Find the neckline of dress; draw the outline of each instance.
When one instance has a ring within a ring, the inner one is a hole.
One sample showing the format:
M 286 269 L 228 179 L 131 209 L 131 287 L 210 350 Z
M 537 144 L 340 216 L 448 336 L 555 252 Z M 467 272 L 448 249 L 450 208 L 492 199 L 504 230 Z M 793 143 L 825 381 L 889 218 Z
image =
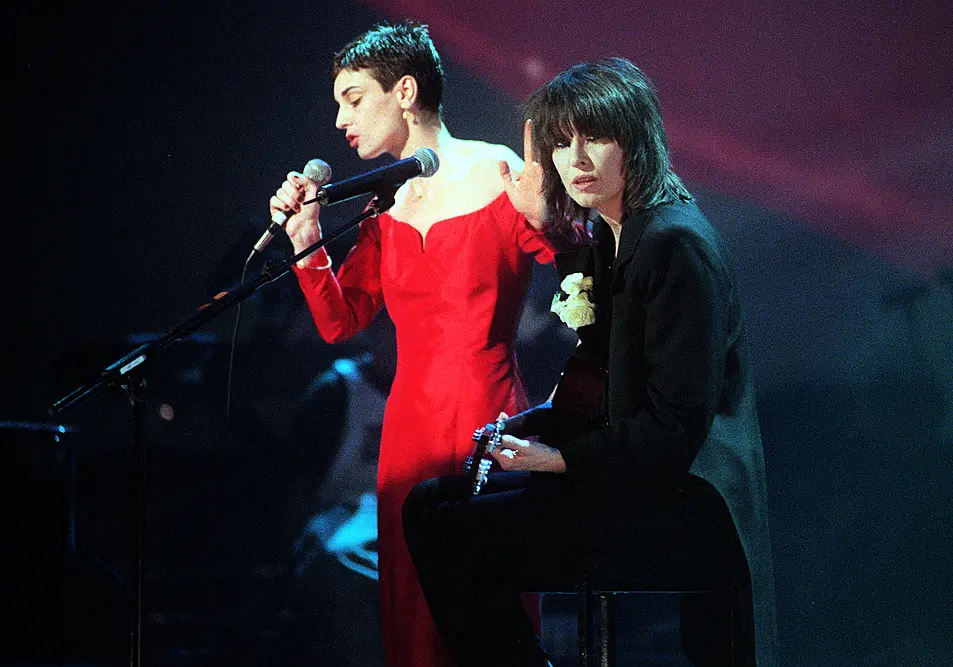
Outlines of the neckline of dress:
M 417 234 L 420 240 L 421 251 L 425 251 L 427 237 L 432 229 L 438 225 L 455 220 L 476 214 L 496 204 L 502 197 L 506 195 L 506 191 L 504 190 L 494 198 L 482 206 L 467 212 L 434 221 L 429 227 L 426 234 L 422 233 L 416 226 L 405 220 L 398 218 L 387 212 L 381 214 L 390 218 L 391 220 L 409 228 Z
M 498 201 L 502 196 L 506 195 L 506 191 L 502 190 L 496 197 L 479 207 L 466 212 L 437 220 L 433 223 L 434 225 L 439 223 L 464 217 L 477 213 L 489 207 Z M 403 223 L 416 229 L 410 222 L 396 217 L 389 212 L 386 212 L 382 214 L 396 221 Z

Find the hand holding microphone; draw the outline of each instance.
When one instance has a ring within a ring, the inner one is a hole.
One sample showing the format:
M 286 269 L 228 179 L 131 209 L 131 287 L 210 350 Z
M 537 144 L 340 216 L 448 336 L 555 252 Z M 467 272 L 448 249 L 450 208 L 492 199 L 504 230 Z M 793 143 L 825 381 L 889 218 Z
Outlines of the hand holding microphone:
M 318 218 L 320 208 L 316 205 L 305 205 L 304 202 L 314 199 L 319 187 L 331 179 L 331 167 L 320 159 L 315 158 L 309 161 L 302 172 L 290 172 L 281 187 L 269 201 L 271 221 L 268 229 L 256 245 L 252 254 L 261 251 L 279 229 L 284 228 L 291 240 L 296 253 L 321 239 L 321 230 Z
M 321 205 L 331 205 L 366 194 L 394 191 L 410 178 L 432 176 L 440 166 L 436 152 L 428 148 L 421 148 L 410 157 L 351 178 L 322 187 L 331 178 L 331 167 L 321 160 L 315 159 L 308 162 L 303 173 L 290 172 L 282 186 L 270 200 L 271 224 L 251 253 L 249 260 L 266 246 L 278 230 L 284 228 L 291 241 L 296 254 L 321 240 L 321 230 L 318 218 Z

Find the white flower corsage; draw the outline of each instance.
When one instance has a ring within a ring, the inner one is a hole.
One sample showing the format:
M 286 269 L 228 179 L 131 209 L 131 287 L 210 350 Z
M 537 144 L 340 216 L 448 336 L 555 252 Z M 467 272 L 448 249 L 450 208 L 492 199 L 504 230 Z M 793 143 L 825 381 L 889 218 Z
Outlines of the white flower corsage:
M 574 273 L 567 276 L 562 282 L 560 286 L 561 293 L 554 294 L 551 311 L 559 316 L 562 321 L 574 330 L 595 323 L 595 306 L 590 299 L 593 282 L 592 277 L 584 277 L 582 273 Z

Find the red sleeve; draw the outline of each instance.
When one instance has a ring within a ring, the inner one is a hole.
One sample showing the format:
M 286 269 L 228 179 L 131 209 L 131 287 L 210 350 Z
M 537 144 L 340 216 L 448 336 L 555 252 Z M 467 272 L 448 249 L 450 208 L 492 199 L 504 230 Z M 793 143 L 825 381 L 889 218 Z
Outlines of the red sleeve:
M 308 267 L 300 269 L 296 264 L 294 270 L 320 336 L 328 343 L 336 343 L 349 339 L 367 327 L 382 306 L 383 298 L 380 276 L 381 248 L 381 233 L 378 218 L 372 218 L 361 223 L 356 243 L 336 274 L 329 268 L 313 268 L 327 266 L 330 261 L 323 248 L 315 252 Z
M 555 254 L 564 251 L 570 247 L 584 244 L 586 240 L 585 229 L 580 225 L 574 223 L 558 237 L 549 229 L 537 230 L 524 215 L 516 211 L 512 204 L 505 194 L 502 215 L 512 216 L 517 245 L 524 253 L 532 255 L 536 261 L 542 264 L 553 264 Z

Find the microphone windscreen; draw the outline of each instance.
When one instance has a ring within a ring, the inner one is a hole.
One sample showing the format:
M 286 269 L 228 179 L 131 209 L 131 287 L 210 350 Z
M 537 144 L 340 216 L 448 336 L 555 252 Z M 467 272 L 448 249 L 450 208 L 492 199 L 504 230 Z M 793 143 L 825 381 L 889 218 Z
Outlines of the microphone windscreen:
M 420 177 L 430 177 L 439 169 L 439 160 L 437 155 L 432 149 L 424 147 L 417 150 L 414 154 L 414 158 L 420 163 L 421 167 Z
M 308 161 L 303 170 L 303 175 L 315 182 L 319 186 L 327 183 L 331 180 L 332 174 L 331 167 L 325 162 L 317 157 Z

